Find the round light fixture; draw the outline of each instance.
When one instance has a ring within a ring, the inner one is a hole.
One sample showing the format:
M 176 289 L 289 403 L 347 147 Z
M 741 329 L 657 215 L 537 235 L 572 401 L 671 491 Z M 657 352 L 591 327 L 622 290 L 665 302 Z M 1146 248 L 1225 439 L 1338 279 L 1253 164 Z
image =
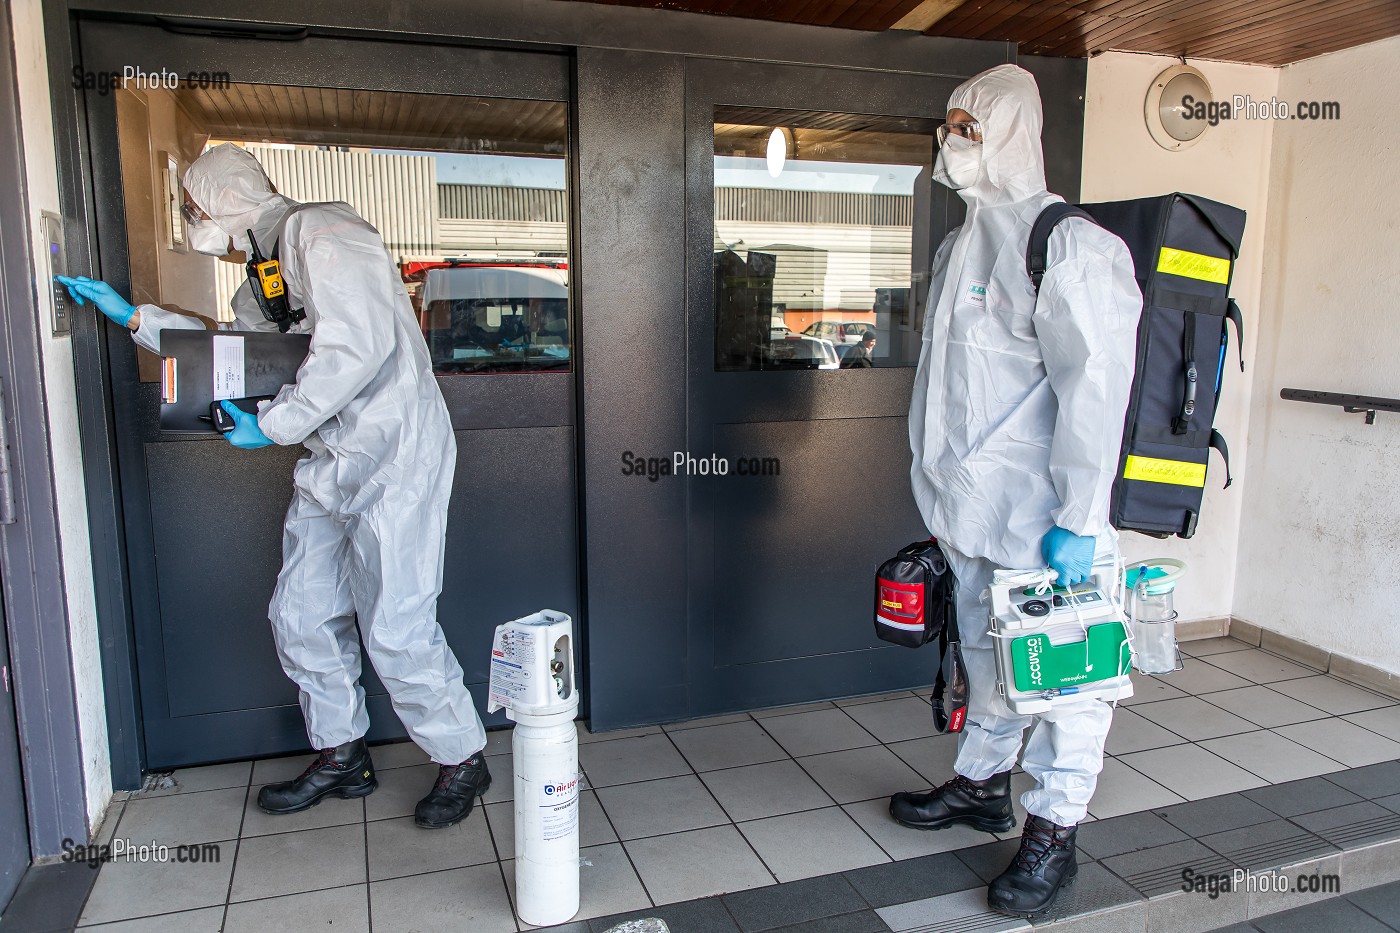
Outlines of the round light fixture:
M 766 154 L 767 169 L 771 177 L 776 178 L 780 175 L 785 165 L 791 140 L 791 132 L 785 128 L 779 127 L 773 129 L 767 141 Z
M 1213 101 L 1211 88 L 1204 75 L 1192 66 L 1182 64 L 1166 69 L 1153 79 L 1144 103 L 1144 116 L 1150 135 L 1164 149 L 1178 151 L 1192 146 L 1201 138 L 1208 126 L 1208 121 L 1199 117 L 1198 112 L 1209 110 Z

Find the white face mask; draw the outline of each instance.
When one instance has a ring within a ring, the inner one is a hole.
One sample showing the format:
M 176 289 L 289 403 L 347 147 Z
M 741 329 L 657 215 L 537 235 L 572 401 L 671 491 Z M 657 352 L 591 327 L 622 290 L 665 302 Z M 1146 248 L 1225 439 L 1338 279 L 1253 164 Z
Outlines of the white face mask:
M 219 257 L 226 255 L 229 251 L 229 236 L 212 221 L 202 220 L 194 222 L 187 223 L 187 230 L 189 242 L 192 248 L 198 252 L 208 255 Z
M 969 187 L 977 181 L 981 174 L 983 150 L 982 144 L 956 135 L 949 135 L 937 154 L 933 174 L 934 179 L 954 190 L 958 190 Z

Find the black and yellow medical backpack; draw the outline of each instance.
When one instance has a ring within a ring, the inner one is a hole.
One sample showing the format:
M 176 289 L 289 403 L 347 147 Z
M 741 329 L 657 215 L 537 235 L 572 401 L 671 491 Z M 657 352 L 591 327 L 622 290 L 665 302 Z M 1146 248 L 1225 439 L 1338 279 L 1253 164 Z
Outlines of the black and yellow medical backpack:
M 1159 197 L 1077 205 L 1058 203 L 1046 207 L 1033 225 L 1027 252 L 1027 269 L 1037 293 L 1046 268 L 1049 237 L 1056 224 L 1070 216 L 1084 217 L 1121 237 L 1130 251 L 1145 304 L 1139 325 L 1135 373 L 1126 418 L 1118 472 L 1112 492 L 1110 520 L 1115 528 L 1164 537 L 1174 534 L 1187 539 L 1196 531 L 1211 447 L 1219 450 L 1225 459 L 1226 487 L 1231 484 L 1227 444 L 1213 425 L 1228 349 L 1228 322 L 1233 321 L 1242 344 L 1242 319 L 1228 292 L 1244 229 L 1245 211 L 1195 195 L 1175 193 Z

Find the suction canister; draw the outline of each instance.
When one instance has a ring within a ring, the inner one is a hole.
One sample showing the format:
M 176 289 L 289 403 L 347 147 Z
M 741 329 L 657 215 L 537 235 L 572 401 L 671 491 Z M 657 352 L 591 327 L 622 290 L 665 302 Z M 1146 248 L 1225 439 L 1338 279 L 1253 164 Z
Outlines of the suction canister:
M 1174 594 L 1177 581 L 1185 574 L 1185 563 L 1172 559 L 1152 559 L 1131 564 L 1125 570 L 1125 580 L 1128 590 L 1127 608 L 1133 631 L 1133 665 L 1139 672 L 1150 675 L 1170 673 L 1181 669 L 1182 665 L 1175 635 L 1176 612 L 1174 608 Z

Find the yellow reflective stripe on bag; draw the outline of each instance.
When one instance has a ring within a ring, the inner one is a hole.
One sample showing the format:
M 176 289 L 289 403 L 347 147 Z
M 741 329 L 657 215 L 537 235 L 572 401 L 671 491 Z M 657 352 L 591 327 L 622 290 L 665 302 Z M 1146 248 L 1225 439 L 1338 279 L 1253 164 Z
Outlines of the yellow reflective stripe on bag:
M 1228 284 L 1230 273 L 1230 260 L 1167 247 L 1161 247 L 1157 271 L 1220 284 Z
M 1125 469 L 1123 475 L 1125 479 L 1193 487 L 1205 487 L 1206 464 L 1143 457 L 1130 454 L 1126 459 Z

